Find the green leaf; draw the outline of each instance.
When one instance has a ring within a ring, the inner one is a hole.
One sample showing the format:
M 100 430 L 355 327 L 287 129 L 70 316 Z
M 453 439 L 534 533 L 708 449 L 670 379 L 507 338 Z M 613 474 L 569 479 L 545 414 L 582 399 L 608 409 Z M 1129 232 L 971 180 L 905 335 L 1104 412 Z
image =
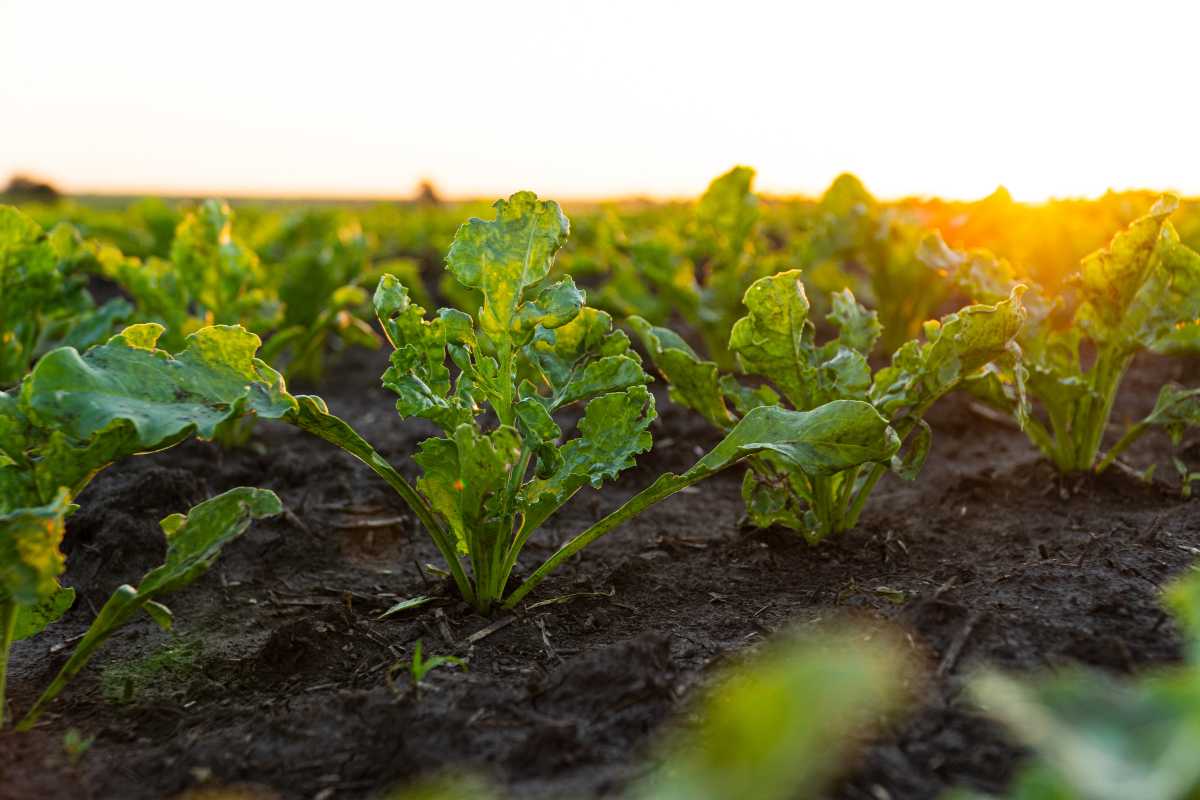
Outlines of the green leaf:
M 647 379 L 636 354 L 630 348 L 628 337 L 621 331 L 614 331 L 611 318 L 606 312 L 583 306 L 572 321 L 552 329 L 538 327 L 526 349 L 529 358 L 539 369 L 541 378 L 549 388 L 548 406 L 552 410 L 602 394 L 645 383 Z
M 1143 420 L 1146 425 L 1164 428 L 1175 446 L 1179 445 L 1187 428 L 1200 425 L 1200 388 L 1186 388 L 1173 383 L 1162 386 L 1152 412 Z
M 988 364 L 1010 353 L 1013 340 L 1021 328 L 1025 315 L 1020 299 L 1025 288 L 1017 286 L 1005 301 L 992 305 L 979 304 L 969 306 L 925 326 L 926 342 L 910 341 L 893 354 L 892 365 L 876 372 L 870 392 L 871 401 L 890 417 L 904 407 L 924 408 L 968 378 L 978 374 Z
M 76 594 L 74 589 L 59 586 L 38 604 L 30 606 L 23 605 L 18 607 L 13 640 L 19 641 L 35 636 L 48 626 L 62 617 L 74 604 Z
M 1120 345 L 1123 337 L 1122 325 L 1126 313 L 1157 265 L 1156 256 L 1167 218 L 1178 208 L 1179 199 L 1172 195 L 1163 195 L 1146 216 L 1132 222 L 1127 229 L 1115 235 L 1108 247 L 1085 258 L 1080 265 L 1080 290 L 1082 299 L 1077 318 L 1084 331 L 1097 342 Z
M 930 450 L 932 438 L 931 428 L 925 420 L 921 419 L 913 430 L 913 435 L 905 442 L 905 450 L 892 457 L 891 470 L 905 480 L 915 480 L 922 468 Z
M 807 353 L 812 350 L 812 325 L 808 320 L 809 302 L 798 270 L 791 270 L 756 281 L 746 292 L 743 301 L 749 313 L 734 324 L 730 336 L 730 349 L 736 353 L 745 372 L 769 377 L 797 409 L 809 408 L 810 393 L 815 380 L 814 370 Z
M 568 235 L 570 225 L 556 202 L 538 200 L 533 192 L 519 192 L 495 203 L 496 219 L 489 221 L 473 218 L 460 227 L 446 257 L 447 266 L 463 286 L 481 290 L 484 300 L 479 320 L 480 328 L 496 342 L 511 339 L 520 344 L 537 323 L 550 328 L 570 322 L 583 299 L 569 280 L 548 288 L 531 305 L 526 302 L 526 292 L 535 288 L 547 277 L 554 257 Z
M 831 401 L 810 411 L 796 411 L 774 406 L 764 406 L 751 410 L 718 445 L 696 463 L 684 476 L 715 472 L 752 453 L 768 451 L 810 475 L 831 475 L 865 463 L 889 461 L 899 448 L 898 438 L 885 419 L 869 403 L 853 400 Z
M 171 259 L 192 301 L 202 307 L 204 319 L 223 324 L 243 324 L 252 330 L 264 332 L 282 321 L 282 306 L 265 287 L 269 285 L 257 255 L 234 235 L 232 229 L 233 213 L 227 203 L 208 199 L 187 215 L 178 225 L 171 248 Z
M 775 643 L 749 663 L 730 673 L 703 698 L 697 712 L 699 726 L 676 731 L 668 738 L 659 769 L 636 784 L 631 795 L 642 800 L 726 800 L 739 797 L 766 800 L 823 796 L 839 773 L 849 767 L 853 753 L 864 744 L 864 732 L 902 706 L 906 685 L 912 671 L 899 643 L 886 636 L 826 635 Z
M 473 340 L 468 320 L 464 321 L 460 313 L 443 311 L 442 316 L 426 321 L 424 309 L 410 302 L 407 289 L 392 275 L 383 275 L 377 288 L 374 300 L 377 315 L 394 350 L 390 359 L 390 365 L 381 378 L 383 385 L 397 395 L 396 409 L 402 418 L 415 416 L 429 419 L 450 432 L 473 419 L 476 411 L 468 392 L 451 393 L 451 377 L 446 362 L 448 342 L 461 342 L 464 332 Z
M 655 366 L 668 382 L 670 396 L 673 401 L 696 411 L 718 428 L 729 429 L 737 420 L 726 406 L 718 367 L 714 362 L 701 360 L 687 343 L 670 329 L 653 326 L 643 318 L 635 316 L 626 321 L 638 335 Z
M 739 257 L 750 238 L 759 217 L 758 200 L 751 190 L 755 174 L 753 168 L 738 166 L 721 176 L 713 180 L 698 202 L 696 210 L 696 223 L 701 251 L 706 256 L 719 258 L 729 262 Z
M 832 309 L 828 316 L 829 321 L 838 327 L 839 331 L 838 339 L 841 344 L 863 355 L 869 355 L 880 335 L 882 328 L 878 320 L 878 314 L 874 311 L 869 311 L 855 300 L 854 295 L 846 288 L 831 295 Z
M 220 424 L 250 411 L 265 418 L 279 418 L 294 409 L 294 400 L 287 394 L 277 373 L 255 358 L 260 338 L 239 327 L 211 326 L 188 337 L 186 349 L 175 356 L 154 348 L 162 327 L 139 324 L 82 355 L 68 347 L 51 352 L 42 359 L 22 387 L 22 398 L 38 424 L 61 431 L 73 441 L 86 441 L 118 421 L 130 424 L 136 433 L 134 444 L 138 451 L 154 450 L 191 434 L 210 439 Z
M 456 428 L 451 438 L 425 440 L 413 458 L 423 471 L 423 475 L 417 482 L 417 487 L 428 500 L 433 509 L 445 517 L 458 543 L 459 551 L 476 559 L 484 557 L 500 532 L 496 529 L 500 510 L 498 505 L 510 473 L 518 465 L 521 446 L 520 436 L 515 429 L 503 426 L 486 435 L 470 424 L 464 424 Z
M 65 491 L 60 491 L 51 503 L 41 506 L 19 509 L 0 515 L 0 605 L 11 603 L 30 608 L 38 606 L 61 591 L 57 579 L 64 569 L 65 561 L 59 548 L 64 532 L 64 522 L 69 506 L 69 499 Z

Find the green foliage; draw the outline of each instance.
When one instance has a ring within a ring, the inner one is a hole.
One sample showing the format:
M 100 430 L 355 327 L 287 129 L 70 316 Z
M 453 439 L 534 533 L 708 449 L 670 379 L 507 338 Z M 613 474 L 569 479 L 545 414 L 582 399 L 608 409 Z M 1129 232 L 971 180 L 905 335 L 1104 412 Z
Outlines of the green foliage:
M 669 381 L 672 400 L 696 410 L 717 427 L 728 430 L 756 408 L 787 405 L 805 412 L 839 400 L 872 405 L 873 417 L 864 424 L 846 428 L 846 456 L 841 470 L 806 471 L 768 451 L 751 459 L 742 490 L 749 520 L 758 527 L 781 525 L 800 532 L 813 543 L 854 526 L 875 483 L 889 467 L 903 478 L 915 478 L 929 449 L 930 431 L 921 418 L 935 401 L 1007 353 L 1024 317 L 1019 290 L 997 304 L 969 306 L 925 327 L 925 341 L 911 340 L 895 351 L 891 365 L 872 374 L 867 358 L 881 331 L 876 315 L 858 304 L 848 289 L 835 294 L 828 321 L 839 335 L 818 345 L 807 296 L 798 269 L 757 280 L 746 292 L 744 301 L 748 314 L 733 325 L 729 344 L 744 373 L 755 380 L 748 385 L 701 358 L 677 335 L 637 317 L 629 319 L 661 374 Z M 897 453 L 904 439 L 911 443 L 906 453 Z
M 1019 775 L 1008 796 L 1018 800 L 1122 800 L 1135 797 L 1150 800 L 1189 800 L 1200 790 L 1200 762 L 1194 756 L 1200 748 L 1200 571 L 1195 570 L 1168 589 L 1167 598 L 1192 646 L 1186 664 L 1122 683 L 1106 676 L 1077 669 L 1030 681 L 987 672 L 974 677 L 971 690 L 983 708 L 1003 723 L 1036 754 L 1035 760 Z M 953 796 L 963 800 L 974 796 L 959 792 Z
M 1152 413 L 1132 427 L 1103 459 L 1098 460 L 1102 441 L 1123 376 L 1136 353 L 1159 346 L 1200 315 L 1200 256 L 1181 242 L 1167 219 L 1178 207 L 1178 200 L 1167 194 L 1145 215 L 1114 236 L 1108 247 L 1084 258 L 1070 282 L 1076 291 L 1065 303 L 1045 297 L 1036 287 L 1031 292 L 1030 321 L 1018 339 L 1022 356 L 997 365 L 975 388 L 982 400 L 1013 414 L 1031 439 L 1061 471 L 1103 470 L 1131 443 L 1154 427 L 1163 427 L 1177 440 L 1183 427 L 1198 422 L 1194 390 L 1165 386 Z M 961 281 L 984 300 L 1008 289 L 1012 267 L 985 252 L 955 253 L 935 238 L 926 243 L 927 260 L 955 270 Z M 1032 416 L 1029 400 L 1036 400 L 1044 416 Z M 1089 365 L 1085 357 L 1086 350 L 1095 353 Z
M 441 655 L 424 656 L 422 650 L 422 643 L 420 639 L 415 644 L 409 667 L 409 674 L 414 688 L 419 688 L 427 674 L 434 669 L 445 666 L 453 666 L 466 669 L 466 660 L 460 657 Z
M 792 248 L 792 262 L 804 270 L 818 290 L 832 292 L 853 287 L 877 313 L 882 327 L 880 345 L 883 353 L 889 354 L 919 334 L 922 323 L 931 317 L 948 295 L 948 285 L 918 260 L 917 249 L 924 230 L 901 209 L 885 206 L 875 199 L 855 176 L 842 173 L 827 189 L 810 218 L 803 220 L 805 228 Z
M 510 609 L 563 560 L 643 509 L 755 453 L 770 450 L 775 458 L 822 475 L 863 461 L 862 431 L 884 432 L 886 425 L 866 402 L 834 404 L 802 414 L 775 408 L 748 414 L 718 446 L 683 475 L 663 475 L 650 487 L 564 545 L 514 591 L 507 587 L 519 554 L 534 531 L 586 485 L 597 488 L 631 466 L 652 444 L 648 428 L 656 413 L 637 354 L 606 313 L 584 306 L 584 296 L 569 277 L 551 280 L 552 258 L 567 236 L 568 224 L 557 205 L 523 192 L 496 203 L 496 219 L 464 223 L 447 255 L 447 268 L 464 285 L 478 290 L 482 299 L 477 319 L 457 309 L 442 309 L 432 318 L 410 300 L 407 289 L 394 277 L 384 275 L 375 294 L 376 313 L 394 351 L 382 381 L 396 396 L 400 416 L 426 418 L 441 428 L 445 435 L 424 441 L 414 459 L 423 471 L 414 488 L 345 422 L 331 415 L 320 399 L 300 397 L 292 422 L 361 458 L 392 486 L 417 514 L 444 558 L 462 596 L 484 613 L 501 603 Z M 566 437 L 553 415 L 561 409 L 583 405 L 574 437 Z
M 604 256 L 611 260 L 610 284 L 600 294 L 600 304 L 624 315 L 637 314 L 659 325 L 668 321 L 673 312 L 678 314 L 702 337 L 707 353 L 721 368 L 732 368 L 734 359 L 728 348 L 728 329 L 739 314 L 741 297 L 753 280 L 776 271 L 777 259 L 763 246 L 758 235 L 761 213 L 760 202 L 752 190 L 754 170 L 740 165 L 712 181 L 690 212 L 670 218 L 629 239 L 617 234 Z M 621 223 L 613 219 L 609 224 L 615 227 Z
M 48 234 L 35 222 L 16 208 L 0 205 L 0 389 L 16 384 L 42 353 L 60 343 L 86 347 L 104 339 L 132 310 L 126 301 L 118 299 L 97 308 L 87 288 L 86 269 L 96 249 L 84 242 L 70 225 L 61 224 Z
M 82 354 L 66 346 L 45 355 L 12 394 L 0 393 L 0 489 L 0 513 L 45 505 L 64 487 L 72 500 L 100 470 L 123 457 L 168 448 L 194 435 L 209 440 L 248 414 L 277 419 L 293 412 L 297 401 L 285 392 L 280 375 L 255 357 L 259 338 L 239 327 L 215 326 L 202 329 L 188 338 L 186 348 L 174 356 L 155 347 L 162 330 L 157 324 L 133 325 L 104 344 Z
M 159 523 L 166 537 L 167 551 L 164 564 L 148 572 L 137 587 L 123 585 L 114 591 L 57 675 L 17 727 L 26 730 L 32 726 L 45 708 L 87 664 L 104 641 L 144 610 L 159 626 L 169 630 L 174 622 L 172 612 L 158 601 L 165 595 L 182 589 L 205 573 L 216 560 L 224 546 L 244 533 L 253 520 L 277 515 L 283 511 L 278 496 L 267 490 L 238 487 L 199 504 L 185 514 L 172 514 Z

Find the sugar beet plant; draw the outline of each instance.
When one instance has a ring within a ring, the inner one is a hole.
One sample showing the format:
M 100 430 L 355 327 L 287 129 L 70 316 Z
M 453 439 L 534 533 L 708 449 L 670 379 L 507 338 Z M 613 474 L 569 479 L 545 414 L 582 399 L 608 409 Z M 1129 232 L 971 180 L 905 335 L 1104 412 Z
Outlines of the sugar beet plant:
M 749 412 L 715 449 L 682 475 L 667 474 L 564 545 L 512 591 L 508 583 L 523 547 L 535 531 L 584 486 L 598 487 L 634 464 L 635 456 L 650 450 L 655 407 L 640 360 L 606 313 L 586 306 L 584 296 L 569 277 L 550 282 L 551 261 L 568 235 L 568 222 L 557 205 L 523 191 L 497 203 L 495 220 L 471 219 L 460 228 L 446 258 L 447 270 L 461 286 L 479 291 L 482 301 L 476 317 L 445 307 L 429 319 L 396 278 L 384 276 L 375 294 L 376 312 L 394 350 L 382 383 L 397 395 L 396 409 L 402 417 L 422 417 L 440 426 L 444 435 L 424 441 L 413 458 L 423 472 L 414 487 L 343 421 L 330 414 L 318 397 L 298 397 L 293 422 L 362 459 L 398 492 L 424 525 L 446 562 L 462 596 L 482 612 L 515 605 L 563 560 L 647 507 L 753 453 L 771 450 L 779 461 L 814 474 L 834 474 L 882 456 L 876 446 L 890 442 L 887 423 L 867 402 L 831 402 L 800 413 L 769 405 Z M 554 414 L 582 405 L 574 436 L 565 436 Z
M 0 388 L 16 385 L 41 354 L 58 345 L 67 344 L 86 347 L 108 338 L 116 324 L 125 320 L 133 310 L 128 302 L 117 298 L 97 307 L 88 289 L 84 268 L 89 256 L 77 232 L 69 225 L 61 223 L 48 233 L 22 212 L 10 206 L 0 206 Z
M 1187 426 L 1200 423 L 1200 389 L 1167 384 L 1162 388 L 1152 412 L 1132 426 L 1101 458 L 1100 451 L 1122 380 L 1136 353 L 1153 349 L 1200 316 L 1200 255 L 1182 243 L 1167 218 L 1178 208 L 1178 199 L 1164 195 L 1148 213 L 1114 236 L 1108 247 L 1085 258 L 1068 283 L 1074 292 L 1052 301 L 1034 286 L 1031 291 L 1030 320 L 1019 336 L 1020 358 L 997 362 L 972 386 L 984 401 L 1014 416 L 1034 444 L 1063 472 L 1104 470 L 1133 442 L 1152 428 L 1165 429 L 1177 444 Z M 1012 266 L 984 251 L 953 252 L 935 235 L 922 244 L 925 261 L 950 273 L 953 279 L 984 301 L 1005 294 L 1013 281 Z M 1041 416 L 1033 414 L 1031 399 L 1040 406 Z
M 910 480 L 918 474 L 930 446 L 931 430 L 922 418 L 933 403 L 1008 351 L 1024 317 L 1019 288 L 1008 298 L 993 305 L 973 305 L 925 325 L 925 341 L 910 340 L 897 350 L 890 365 L 872 374 L 867 358 L 882 330 L 875 313 L 858 304 L 848 289 L 835 294 L 828 322 L 839 332 L 835 338 L 818 345 L 800 270 L 791 270 L 756 281 L 745 293 L 744 302 L 748 314 L 733 324 L 729 344 L 750 384 L 704 360 L 676 333 L 633 316 L 630 320 L 660 372 L 670 384 L 671 399 L 697 411 L 721 430 L 734 430 L 760 408 L 779 408 L 785 404 L 804 412 L 838 400 L 870 403 L 890 424 L 873 438 L 860 440 L 857 462 L 842 470 L 813 472 L 769 450 L 750 458 L 742 489 L 749 522 L 758 527 L 779 525 L 798 531 L 812 543 L 854 527 L 874 486 L 889 469 Z M 900 444 L 911 437 L 904 452 Z

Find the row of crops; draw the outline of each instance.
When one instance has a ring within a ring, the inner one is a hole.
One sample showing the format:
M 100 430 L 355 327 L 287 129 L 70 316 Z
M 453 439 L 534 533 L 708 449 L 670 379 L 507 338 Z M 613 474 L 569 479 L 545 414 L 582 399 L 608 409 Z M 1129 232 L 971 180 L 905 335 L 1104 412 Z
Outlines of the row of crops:
M 1096 201 L 1024 206 L 1000 192 L 978 203 L 878 202 L 851 176 L 841 176 L 818 201 L 759 198 L 748 167 L 719 176 L 696 203 L 589 205 L 568 217 L 557 204 L 523 191 L 487 206 L 232 207 L 217 201 L 175 205 L 149 200 L 113 210 L 73 204 L 0 208 L 0 718 L 6 722 L 5 667 L 14 641 L 35 638 L 73 606 L 61 544 L 78 497 L 101 471 L 124 459 L 201 438 L 231 449 L 254 443 L 258 421 L 284 423 L 355 456 L 395 492 L 436 546 L 454 592 L 483 616 L 520 611 L 557 567 L 646 509 L 727 470 L 738 469 L 747 526 L 786 530 L 814 545 L 856 527 L 885 475 L 917 482 L 935 437 L 926 413 L 950 392 L 966 395 L 980 412 L 1009 419 L 1063 475 L 1119 470 L 1131 480 L 1151 480 L 1157 464 L 1127 463 L 1131 445 L 1159 430 L 1177 447 L 1200 420 L 1200 383 L 1162 385 L 1152 411 L 1113 434 L 1113 408 L 1134 358 L 1146 352 L 1187 360 L 1200 352 L 1200 213 L 1170 195 L 1113 194 Z M 914 693 L 922 673 L 883 632 L 781 643 L 710 696 L 701 726 L 663 750 L 667 765 L 631 794 L 650 797 L 783 797 L 831 779 L 839 754 Z M 1194 658 L 1169 673 L 1120 685 L 1080 673 L 1034 682 L 985 673 L 974 683 L 981 702 L 1039 754 L 1013 790 L 1014 798 L 1188 797 L 1200 783 L 1194 732 L 1200 724 L 1200 663 Z M 166 629 L 174 620 L 163 599 L 201 577 L 254 520 L 286 513 L 272 491 L 241 486 L 163 520 L 166 562 L 113 594 L 34 705 L 17 711 L 17 730 L 30 730 L 112 635 L 144 612 Z M 540 563 L 528 563 L 526 544 L 580 492 L 613 483 L 653 447 L 653 423 L 664 400 L 710 425 L 715 443 L 686 470 L 660 473 L 647 487 L 576 533 Z M 391 349 L 383 383 L 401 419 L 419 419 L 441 431 L 407 455 L 419 475 L 415 480 L 315 394 L 292 393 L 293 387 L 319 387 L 331 363 L 352 348 Z M 1171 589 L 1169 604 L 1190 637 L 1200 642 L 1200 579 L 1193 574 Z M 1200 473 L 1173 450 L 1171 487 L 1186 496 Z M 419 611 L 433 596 L 406 599 L 396 611 Z

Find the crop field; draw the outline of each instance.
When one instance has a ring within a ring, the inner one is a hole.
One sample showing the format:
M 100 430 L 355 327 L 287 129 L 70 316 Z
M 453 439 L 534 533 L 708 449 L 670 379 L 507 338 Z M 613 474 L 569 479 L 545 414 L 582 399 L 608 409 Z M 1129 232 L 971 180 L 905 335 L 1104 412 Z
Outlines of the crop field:
M 484 202 L 307 203 L 161 199 L 97 200 L 10 195 L 0 207 L 0 798 L 481 798 L 1170 800 L 1200 797 L 1200 298 L 1200 204 L 1168 193 L 1112 192 L 1097 199 L 1021 204 L 1001 190 L 979 201 L 879 200 L 847 173 L 816 198 L 760 195 L 752 168 L 734 166 L 692 201 L 564 203 L 525 190 Z

